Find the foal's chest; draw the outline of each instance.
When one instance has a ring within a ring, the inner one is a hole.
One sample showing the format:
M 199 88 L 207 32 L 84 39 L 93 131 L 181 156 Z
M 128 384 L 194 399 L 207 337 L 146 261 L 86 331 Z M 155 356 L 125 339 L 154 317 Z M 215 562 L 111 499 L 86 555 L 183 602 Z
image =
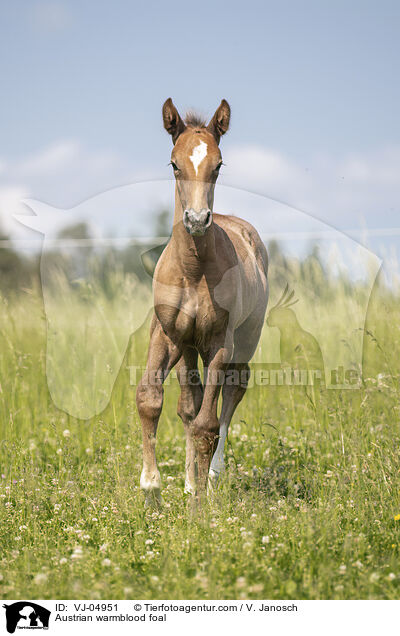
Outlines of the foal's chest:
M 172 338 L 178 337 L 183 340 L 195 344 L 199 342 L 205 345 L 211 339 L 225 329 L 228 321 L 228 312 L 219 306 L 205 281 L 200 281 L 197 286 L 189 285 L 180 286 L 168 285 L 156 285 L 154 297 L 156 312 L 165 332 Z

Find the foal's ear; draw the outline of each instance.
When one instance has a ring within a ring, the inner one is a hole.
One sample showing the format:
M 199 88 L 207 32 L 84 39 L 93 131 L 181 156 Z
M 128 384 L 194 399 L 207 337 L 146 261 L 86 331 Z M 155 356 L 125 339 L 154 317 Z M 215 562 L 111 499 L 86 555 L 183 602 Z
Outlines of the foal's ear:
M 229 104 L 224 98 L 221 103 L 207 127 L 207 128 L 214 136 L 218 144 L 219 143 L 220 137 L 226 133 L 229 127 L 230 118 L 231 110 Z
M 164 127 L 168 133 L 172 136 L 173 142 L 175 144 L 178 137 L 185 130 L 185 125 L 170 97 L 165 102 L 162 110 Z

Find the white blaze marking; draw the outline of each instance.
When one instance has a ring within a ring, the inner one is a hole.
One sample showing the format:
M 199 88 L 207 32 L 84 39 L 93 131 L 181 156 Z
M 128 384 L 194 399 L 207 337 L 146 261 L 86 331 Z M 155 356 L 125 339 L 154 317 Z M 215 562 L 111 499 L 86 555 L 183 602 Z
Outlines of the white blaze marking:
M 194 148 L 193 150 L 193 154 L 189 157 L 192 162 L 197 176 L 198 172 L 198 168 L 200 164 L 207 155 L 207 145 L 204 141 L 200 141 L 199 145 Z

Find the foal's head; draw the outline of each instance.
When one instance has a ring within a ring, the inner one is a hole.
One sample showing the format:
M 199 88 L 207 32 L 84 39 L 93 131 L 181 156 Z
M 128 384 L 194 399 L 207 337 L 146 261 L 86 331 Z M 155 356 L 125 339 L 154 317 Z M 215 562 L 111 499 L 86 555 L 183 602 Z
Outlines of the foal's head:
M 208 125 L 196 115 L 189 114 L 183 121 L 170 98 L 163 104 L 163 119 L 165 128 L 172 138 L 174 146 L 171 156 L 171 162 L 183 211 L 183 224 L 188 233 L 194 236 L 203 236 L 212 223 L 212 211 L 215 185 L 222 162 L 219 146 L 220 137 L 228 131 L 230 116 L 230 108 L 226 100 L 222 100 L 220 105 Z

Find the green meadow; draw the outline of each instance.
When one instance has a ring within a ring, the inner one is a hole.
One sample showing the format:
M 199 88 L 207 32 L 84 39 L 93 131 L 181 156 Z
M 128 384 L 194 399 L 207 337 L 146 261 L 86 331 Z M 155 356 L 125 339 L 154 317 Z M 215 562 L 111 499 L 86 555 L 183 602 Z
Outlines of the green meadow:
M 83 420 L 58 409 L 51 396 L 46 375 L 46 347 L 48 323 L 40 287 L 34 283 L 16 294 L 3 293 L 0 306 L 0 597 L 40 599 L 143 599 L 394 599 L 400 596 L 400 319 L 400 297 L 377 281 L 369 302 L 366 322 L 363 327 L 362 384 L 358 389 L 309 391 L 301 386 L 255 385 L 249 389 L 233 418 L 226 453 L 226 471 L 214 493 L 199 512 L 193 512 L 189 497 L 183 493 L 185 445 L 183 425 L 175 413 L 179 389 L 175 378 L 165 388 L 165 401 L 157 438 L 157 453 L 163 486 L 163 509 L 147 509 L 138 485 L 141 468 L 141 430 L 135 404 L 135 387 L 128 367 L 144 365 L 148 340 L 148 321 L 132 336 L 103 412 Z M 134 298 L 133 276 L 112 281 L 123 292 L 113 294 L 101 287 L 91 291 L 102 306 L 101 320 L 92 320 L 89 298 L 77 294 L 68 303 L 57 289 L 50 300 L 56 308 L 59 303 L 65 362 L 64 393 L 74 395 L 73 366 L 81 354 L 83 367 L 89 363 L 73 335 L 90 325 L 90 342 L 96 342 L 96 351 L 106 358 L 112 346 L 120 347 L 115 316 L 123 321 L 124 310 Z M 308 303 L 298 302 L 299 324 L 312 310 L 315 293 L 324 298 L 318 324 L 324 325 L 325 316 L 342 311 L 343 301 L 364 296 L 367 291 L 343 278 L 329 280 L 315 258 L 307 263 L 292 264 L 297 278 L 311 290 Z M 271 280 L 271 297 L 277 300 L 285 284 L 278 276 Z M 336 335 L 327 329 L 326 338 L 332 348 L 337 346 Z M 257 355 L 270 344 L 266 328 Z

